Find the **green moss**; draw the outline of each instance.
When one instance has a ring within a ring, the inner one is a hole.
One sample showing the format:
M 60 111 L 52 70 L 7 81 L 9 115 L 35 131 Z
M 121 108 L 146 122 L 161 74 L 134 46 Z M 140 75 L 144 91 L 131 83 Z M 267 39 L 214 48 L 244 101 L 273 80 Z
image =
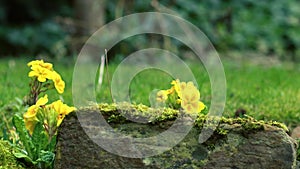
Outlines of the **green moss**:
M 148 167 L 151 166 L 155 166 L 158 168 L 171 169 L 175 168 L 179 169 L 194 168 L 199 168 L 199 167 L 204 165 L 208 157 L 208 150 L 205 145 L 200 145 L 197 140 L 197 139 L 193 136 L 198 135 L 198 131 L 196 129 L 192 129 L 188 135 L 177 145 L 170 150 L 158 155 L 150 157 L 143 159 L 143 163 Z
M 161 123 L 159 122 L 173 121 L 177 118 L 181 111 L 168 108 L 151 108 L 141 104 L 136 105 L 127 103 L 113 104 L 102 103 L 97 105 L 99 107 L 88 107 L 81 110 L 85 110 L 98 109 L 105 117 L 109 123 L 126 123 L 128 120 L 124 117 L 130 117 L 130 119 L 137 119 L 141 118 L 148 119 L 148 122 L 154 124 Z M 231 125 L 235 124 L 242 127 L 246 131 L 251 131 L 264 130 L 267 125 L 278 127 L 282 129 L 288 133 L 288 128 L 282 123 L 274 121 L 267 121 L 257 120 L 249 116 L 245 116 L 244 118 L 228 118 L 222 117 L 208 116 L 203 114 L 199 114 L 195 121 L 195 127 L 202 129 L 205 124 L 205 127 L 211 127 L 209 125 L 214 126 L 218 126 L 216 132 L 221 135 L 226 135 L 230 129 L 230 128 L 223 127 L 227 124 Z
M 99 109 L 105 112 L 107 112 L 116 111 L 117 109 L 116 104 L 111 104 L 103 103 L 98 105 Z
M 24 169 L 23 165 L 18 161 L 17 160 L 12 153 L 13 149 L 10 144 L 6 141 L 0 140 L 0 168 L 3 169 Z
M 221 135 L 227 135 L 229 131 L 229 130 L 224 129 L 222 128 L 218 128 L 217 131 L 218 134 Z

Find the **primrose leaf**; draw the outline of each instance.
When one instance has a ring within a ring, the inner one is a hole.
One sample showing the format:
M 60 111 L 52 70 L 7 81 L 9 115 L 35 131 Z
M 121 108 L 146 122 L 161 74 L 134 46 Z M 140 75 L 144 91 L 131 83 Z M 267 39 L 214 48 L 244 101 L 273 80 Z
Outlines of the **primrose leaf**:
M 51 165 L 54 160 L 55 156 L 55 154 L 53 152 L 41 150 L 39 154 L 40 158 L 36 161 L 39 162 L 45 162 L 46 164 Z
M 16 158 L 23 159 L 27 162 L 34 164 L 36 164 L 36 162 L 32 161 L 32 159 L 28 156 L 25 154 L 21 152 L 13 152 L 13 154 Z
M 56 136 L 57 138 L 56 134 L 55 137 L 54 135 L 50 142 L 48 146 L 48 150 L 52 152 L 54 152 L 56 144 Z
M 33 158 L 34 153 L 35 149 L 34 144 L 33 145 L 32 140 L 27 130 L 26 129 L 23 119 L 20 115 L 17 114 L 13 116 L 13 124 L 15 127 L 18 134 L 20 138 L 20 140 L 23 144 L 27 153 L 30 158 Z
M 36 149 L 36 152 L 40 152 L 40 151 L 45 149 L 47 147 L 48 141 L 47 136 L 44 130 L 43 126 L 41 122 L 38 122 L 35 126 L 32 136 L 32 142 L 34 145 Z

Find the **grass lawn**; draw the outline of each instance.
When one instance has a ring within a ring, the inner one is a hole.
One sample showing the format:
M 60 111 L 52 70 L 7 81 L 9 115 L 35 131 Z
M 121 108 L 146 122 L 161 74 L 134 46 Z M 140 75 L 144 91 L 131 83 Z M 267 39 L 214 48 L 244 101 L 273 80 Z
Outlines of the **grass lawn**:
M 280 63 L 272 64 L 268 62 L 264 63 L 255 63 L 251 60 L 222 58 L 223 65 L 224 65 L 227 82 L 227 98 L 225 110 L 223 116 L 232 117 L 237 109 L 241 108 L 246 110 L 247 114 L 258 119 L 270 120 L 274 120 L 285 123 L 290 127 L 294 127 L 300 123 L 300 90 L 299 86 L 300 82 L 300 70 L 296 64 L 286 63 Z M 20 59 L 6 58 L 0 60 L 0 108 L 15 101 L 15 97 L 23 98 L 29 91 L 28 83 L 29 79 L 27 76 L 29 69 L 26 64 L 30 59 Z M 130 88 L 132 102 L 149 104 L 148 97 L 153 89 L 166 89 L 170 87 L 171 77 L 164 73 L 157 70 L 146 70 L 138 74 L 131 83 Z M 71 92 L 72 83 L 73 63 L 68 64 L 60 62 L 54 61 L 54 69 L 61 74 L 66 83 L 65 93 L 61 96 L 67 104 L 72 105 L 72 90 Z M 191 66 L 192 70 L 196 74 L 196 78 L 199 85 L 202 100 L 209 108 L 210 96 L 210 84 L 208 75 L 203 67 L 195 66 Z M 110 93 L 107 86 L 107 82 L 105 82 L 101 89 L 100 93 L 97 93 L 99 102 L 110 102 Z M 8 113 L 4 109 L 0 109 L 2 118 L 0 119 L 9 119 L 12 114 Z M 48 94 L 51 101 L 56 100 L 60 97 L 54 91 Z M 109 67 L 110 71 L 111 76 L 117 64 L 112 63 Z M 2 127 L 3 120 L 0 123 Z

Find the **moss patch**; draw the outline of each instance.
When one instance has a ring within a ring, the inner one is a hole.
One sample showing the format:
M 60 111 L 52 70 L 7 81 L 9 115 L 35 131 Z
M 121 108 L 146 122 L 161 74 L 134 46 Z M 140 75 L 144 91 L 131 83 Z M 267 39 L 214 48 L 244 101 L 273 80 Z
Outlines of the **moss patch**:
M 174 121 L 178 116 L 183 114 L 178 110 L 167 108 L 151 108 L 141 104 L 137 105 L 133 105 L 128 103 L 113 104 L 101 103 L 96 106 L 85 108 L 79 109 L 82 111 L 99 110 L 104 117 L 106 118 L 109 123 L 115 123 L 120 124 L 124 123 L 129 122 L 125 117 L 129 117 L 131 119 L 135 120 L 144 119 L 148 119 L 148 123 L 154 124 L 158 124 L 161 122 Z M 282 129 L 286 132 L 288 132 L 288 129 L 285 124 L 275 121 L 269 121 L 257 120 L 249 116 L 245 116 L 244 118 L 234 118 L 216 117 L 208 116 L 203 114 L 199 114 L 195 121 L 195 126 L 202 130 L 203 125 L 210 124 L 218 124 L 217 131 L 221 135 L 226 135 L 231 128 L 226 128 L 226 124 L 231 125 L 236 124 L 234 125 L 239 125 L 246 131 L 265 130 L 267 125 L 278 127 Z
M 13 149 L 10 144 L 6 141 L 0 140 L 0 168 L 3 169 L 25 169 L 25 167 L 18 161 L 17 160 L 12 153 Z

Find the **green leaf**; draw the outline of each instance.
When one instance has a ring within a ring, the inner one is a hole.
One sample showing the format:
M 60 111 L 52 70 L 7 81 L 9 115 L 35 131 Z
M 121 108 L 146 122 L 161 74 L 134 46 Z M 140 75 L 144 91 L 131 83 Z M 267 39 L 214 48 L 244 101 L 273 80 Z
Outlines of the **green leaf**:
M 23 159 L 27 162 L 34 164 L 36 164 L 36 162 L 32 161 L 32 159 L 28 156 L 25 154 L 21 152 L 13 152 L 13 154 L 16 158 Z
M 40 151 L 45 149 L 46 148 L 48 143 L 48 139 L 43 126 L 41 122 L 38 122 L 35 126 L 32 136 L 32 142 L 34 145 L 36 149 L 35 152 L 40 152 Z M 35 158 L 33 159 L 38 159 L 39 157 L 37 153 L 34 155 L 38 156 Z
M 41 150 L 39 154 L 40 158 L 36 161 L 39 162 L 45 162 L 46 164 L 51 165 L 54 160 L 55 156 L 55 154 L 53 152 Z
M 17 114 L 13 116 L 13 125 L 14 125 L 22 143 L 23 143 L 25 149 L 28 154 L 29 157 L 33 159 L 33 157 L 35 150 L 34 144 L 33 144 L 30 136 L 29 135 L 28 131 L 26 130 L 24 122 L 22 117 L 19 117 L 21 116 Z
M 35 165 L 37 163 L 33 161 L 31 157 L 28 156 L 27 152 L 23 149 L 17 146 L 18 145 L 13 145 L 13 150 L 12 152 L 15 157 L 21 159 L 23 159 L 27 162 Z
M 53 152 L 54 152 L 56 144 L 56 140 L 57 136 L 56 135 L 54 136 L 53 137 L 50 142 L 48 146 L 48 149 L 46 150 Z

